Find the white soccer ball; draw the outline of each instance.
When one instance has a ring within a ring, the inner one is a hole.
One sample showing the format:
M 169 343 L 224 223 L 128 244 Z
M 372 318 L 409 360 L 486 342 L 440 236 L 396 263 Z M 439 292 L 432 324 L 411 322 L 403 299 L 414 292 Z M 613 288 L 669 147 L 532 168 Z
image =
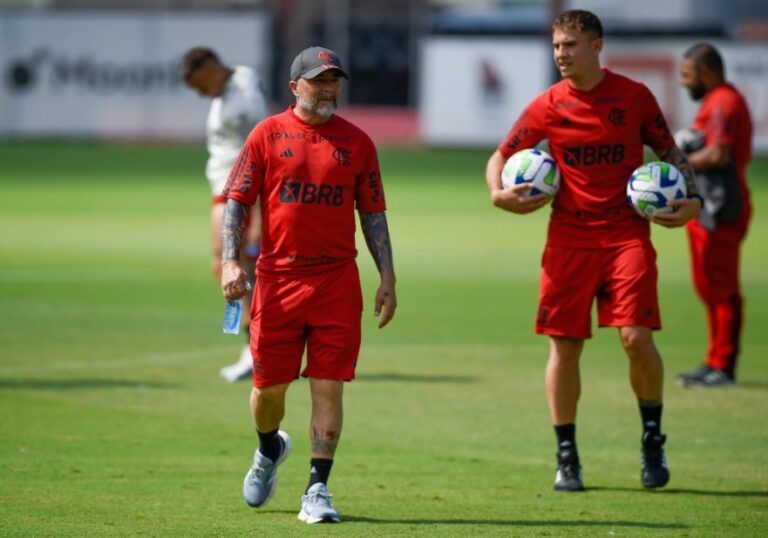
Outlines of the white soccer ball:
M 687 128 L 678 130 L 674 135 L 675 142 L 679 149 L 685 153 L 688 154 L 703 148 L 705 144 L 704 132 Z
M 627 185 L 627 197 L 630 204 L 640 216 L 647 218 L 656 213 L 672 212 L 672 208 L 667 205 L 670 200 L 686 198 L 687 192 L 685 179 L 681 172 L 674 166 L 666 162 L 654 161 L 637 168 L 631 175 Z
M 551 198 L 555 196 L 560 186 L 560 172 L 554 160 L 547 152 L 537 149 L 524 149 L 513 154 L 506 162 L 502 170 L 501 178 L 504 188 L 521 184 L 531 184 L 532 188 L 528 191 L 528 195 L 546 194 Z

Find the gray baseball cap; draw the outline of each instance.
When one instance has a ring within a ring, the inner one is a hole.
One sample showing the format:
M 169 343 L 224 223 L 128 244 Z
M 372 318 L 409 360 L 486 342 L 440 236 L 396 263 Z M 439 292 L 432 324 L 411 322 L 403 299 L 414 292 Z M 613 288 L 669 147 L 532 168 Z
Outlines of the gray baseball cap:
M 338 70 L 343 77 L 348 79 L 348 76 L 342 67 L 341 61 L 336 53 L 324 47 L 314 46 L 305 49 L 298 54 L 291 65 L 290 74 L 291 80 L 298 80 L 299 78 L 310 79 L 315 77 L 327 70 L 332 69 Z

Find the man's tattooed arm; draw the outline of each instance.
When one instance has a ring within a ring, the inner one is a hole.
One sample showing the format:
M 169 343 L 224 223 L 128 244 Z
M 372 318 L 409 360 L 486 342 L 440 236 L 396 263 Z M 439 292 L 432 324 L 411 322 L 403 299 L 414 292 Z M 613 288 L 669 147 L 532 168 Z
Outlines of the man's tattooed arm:
M 695 179 L 695 173 L 686 156 L 676 145 L 663 150 L 654 150 L 659 158 L 664 161 L 677 167 L 683 174 L 685 178 L 688 196 L 689 198 L 700 194 L 696 188 Z
M 239 261 L 240 257 L 240 249 L 245 231 L 246 227 L 246 216 L 249 208 L 243 204 L 232 199 L 228 199 L 226 205 L 223 218 L 222 233 L 222 262 L 235 261 Z
M 397 305 L 397 300 L 395 288 L 396 282 L 393 264 L 392 250 L 385 212 L 368 213 L 360 212 L 361 228 L 367 244 L 381 277 L 381 283 L 376 293 L 374 305 L 374 315 L 379 317 L 378 327 L 382 328 L 387 325 L 394 316 Z
M 368 213 L 360 212 L 361 227 L 367 245 L 377 267 L 381 275 L 387 273 L 393 276 L 394 272 L 392 250 L 385 212 Z

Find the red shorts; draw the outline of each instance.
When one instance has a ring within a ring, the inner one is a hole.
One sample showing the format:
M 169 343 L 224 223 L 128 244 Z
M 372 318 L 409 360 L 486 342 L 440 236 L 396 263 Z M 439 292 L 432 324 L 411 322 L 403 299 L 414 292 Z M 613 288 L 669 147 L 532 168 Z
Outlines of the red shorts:
M 305 345 L 307 349 L 307 363 L 300 375 L 313 378 L 348 381 L 354 378 L 361 338 L 362 296 L 356 263 L 352 262 L 315 275 L 296 277 L 257 276 L 252 305 L 250 331 L 251 352 L 254 359 L 253 384 L 257 387 L 288 383 L 299 377 Z
M 644 242 L 603 249 L 577 249 L 547 246 L 543 254 L 539 306 L 535 329 L 538 334 L 583 338 L 591 338 L 591 312 L 593 301 L 597 297 L 598 323 L 600 327 L 609 326 L 619 327 L 636 325 L 657 329 L 661 328 L 657 294 L 657 282 L 656 253 L 650 242 Z

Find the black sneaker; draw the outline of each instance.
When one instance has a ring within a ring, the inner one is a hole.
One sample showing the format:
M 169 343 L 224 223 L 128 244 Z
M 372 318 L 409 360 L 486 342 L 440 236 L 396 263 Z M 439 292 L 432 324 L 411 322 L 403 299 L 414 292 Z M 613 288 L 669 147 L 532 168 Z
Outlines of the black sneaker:
M 734 376 L 730 375 L 723 371 L 707 365 L 702 365 L 696 370 L 688 374 L 682 374 L 678 376 L 678 382 L 685 387 L 723 387 L 732 386 L 736 384 Z
M 643 486 L 647 488 L 659 488 L 664 486 L 669 482 L 670 474 L 664 453 L 663 446 L 666 440 L 666 436 L 661 434 L 651 434 L 651 432 L 643 433 L 641 456 L 641 481 Z
M 736 383 L 734 376 L 730 375 L 723 371 L 718 369 L 713 369 L 712 371 L 705 375 L 703 381 L 699 384 L 694 385 L 696 386 L 711 387 L 723 387 L 734 386 Z
M 562 450 L 557 453 L 558 466 L 553 487 L 554 491 L 566 491 L 571 492 L 584 490 L 581 467 L 579 462 L 578 453 L 574 450 Z
M 678 374 L 677 378 L 678 384 L 684 387 L 702 383 L 706 375 L 715 370 L 714 368 L 706 364 L 699 365 L 699 367 L 692 371 L 687 373 Z

